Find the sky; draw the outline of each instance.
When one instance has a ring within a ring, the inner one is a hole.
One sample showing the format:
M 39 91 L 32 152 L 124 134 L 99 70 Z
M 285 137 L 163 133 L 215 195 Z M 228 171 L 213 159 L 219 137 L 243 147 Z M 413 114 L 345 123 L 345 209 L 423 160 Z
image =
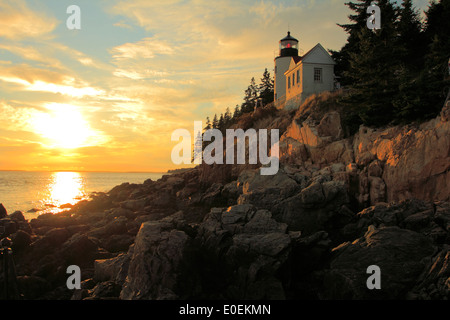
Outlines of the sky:
M 273 76 L 274 60 L 278 52 L 278 42 L 288 31 L 299 40 L 300 55 L 320 42 L 326 49 L 339 50 L 345 43 L 347 35 L 336 23 L 348 23 L 347 17 L 351 12 L 342 0 L 214 0 L 0 0 L 0 170 L 61 170 L 84 171 L 160 172 L 181 167 L 172 163 L 171 150 L 178 143 L 170 140 L 174 129 L 183 128 L 193 131 L 194 121 L 200 121 L 240 104 L 252 76 L 259 82 L 266 67 Z M 72 4 L 80 8 L 80 29 L 68 29 L 67 20 L 71 21 L 73 11 L 66 12 Z M 413 5 L 422 12 L 427 6 L 428 0 L 416 0 Z

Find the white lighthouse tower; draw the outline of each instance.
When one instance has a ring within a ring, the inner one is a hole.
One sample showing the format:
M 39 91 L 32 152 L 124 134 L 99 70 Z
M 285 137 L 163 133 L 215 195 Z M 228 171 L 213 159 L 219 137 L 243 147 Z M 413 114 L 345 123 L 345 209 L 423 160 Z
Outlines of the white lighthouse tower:
M 275 104 L 283 103 L 286 99 L 286 83 L 285 72 L 288 70 L 292 57 L 299 59 L 298 52 L 298 40 L 291 36 L 288 30 L 287 36 L 279 41 L 279 56 L 275 58 L 274 87 L 274 96 Z

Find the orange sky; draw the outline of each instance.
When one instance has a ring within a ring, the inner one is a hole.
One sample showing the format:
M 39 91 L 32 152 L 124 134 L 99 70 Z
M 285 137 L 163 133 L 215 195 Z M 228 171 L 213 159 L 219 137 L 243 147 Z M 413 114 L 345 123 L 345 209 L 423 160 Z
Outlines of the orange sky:
M 281 1 L 201 0 L 183 1 L 173 0 L 155 1 L 140 0 L 76 1 L 81 10 L 81 30 L 69 30 L 65 24 L 69 16 L 65 11 L 74 1 L 62 0 L 31 1 L 19 0 L 0 0 L 0 170 L 77 170 L 100 171 L 161 171 L 177 168 L 171 161 L 171 150 L 176 143 L 170 140 L 172 131 L 178 128 L 193 129 L 193 121 L 201 120 L 241 103 L 244 92 L 252 77 L 259 79 L 266 67 L 273 75 L 273 60 L 277 51 L 279 39 L 286 35 L 288 24 L 292 35 L 300 40 L 301 51 L 305 52 L 319 42 L 326 48 L 337 50 L 345 43 L 346 35 L 335 23 L 345 23 L 349 11 L 342 0 Z

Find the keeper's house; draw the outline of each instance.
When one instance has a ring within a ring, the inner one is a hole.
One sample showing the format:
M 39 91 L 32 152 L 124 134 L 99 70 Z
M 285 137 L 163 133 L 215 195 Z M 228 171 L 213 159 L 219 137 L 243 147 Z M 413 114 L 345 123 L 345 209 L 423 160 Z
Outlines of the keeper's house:
M 302 56 L 298 56 L 298 40 L 292 37 L 289 31 L 287 36 L 280 40 L 280 51 L 279 56 L 275 58 L 275 68 L 274 91 L 275 105 L 279 108 L 298 108 L 305 99 L 310 95 L 326 91 L 331 91 L 335 90 L 336 84 L 335 85 L 334 67 L 335 63 L 328 52 L 319 43 L 305 54 Z

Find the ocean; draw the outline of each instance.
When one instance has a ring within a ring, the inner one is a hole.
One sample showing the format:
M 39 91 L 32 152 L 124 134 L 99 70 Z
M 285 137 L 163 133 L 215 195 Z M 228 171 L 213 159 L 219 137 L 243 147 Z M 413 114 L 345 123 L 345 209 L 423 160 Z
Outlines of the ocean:
M 66 210 L 71 206 L 82 200 L 88 199 L 93 192 L 107 192 L 116 186 L 125 182 L 141 184 L 148 179 L 157 180 L 167 173 L 127 173 L 105 172 L 42 172 L 20 171 L 0 171 L 0 201 L 4 206 L 9 214 L 19 210 L 22 211 L 26 219 L 32 219 L 43 213 L 51 212 L 56 213 Z

